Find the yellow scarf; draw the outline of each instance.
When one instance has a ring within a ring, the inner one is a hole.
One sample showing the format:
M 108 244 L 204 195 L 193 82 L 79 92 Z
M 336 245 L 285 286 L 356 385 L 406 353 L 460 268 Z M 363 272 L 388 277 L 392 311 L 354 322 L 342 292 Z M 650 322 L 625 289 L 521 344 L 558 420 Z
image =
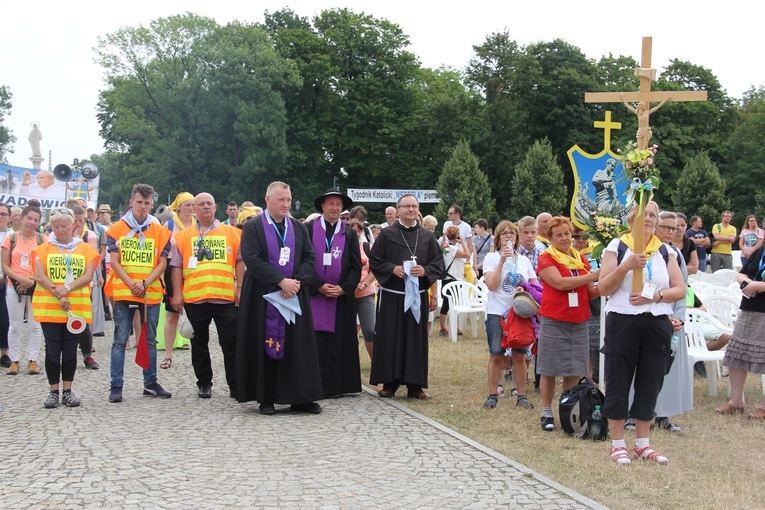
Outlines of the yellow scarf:
M 173 210 L 171 211 L 176 211 L 179 206 L 189 200 L 194 200 L 194 196 L 188 192 L 182 192 L 177 195 L 175 199 L 172 203 L 168 205 L 168 209 Z
M 574 248 L 570 246 L 570 253 L 567 254 L 558 250 L 555 247 L 551 246 L 546 249 L 544 253 L 548 254 L 557 262 L 570 270 L 576 270 L 583 271 L 585 268 L 584 264 L 578 251 Z
M 548 246 L 550 246 L 550 244 L 549 240 L 544 237 L 540 235 L 536 235 L 536 240 L 540 241 L 542 243 L 547 247 Z
M 663 243 L 655 235 L 651 235 L 651 238 L 645 250 L 645 254 L 649 255 L 659 249 Z M 634 239 L 632 233 L 627 233 L 620 237 L 620 240 L 631 250 L 635 253 L 634 244 Z

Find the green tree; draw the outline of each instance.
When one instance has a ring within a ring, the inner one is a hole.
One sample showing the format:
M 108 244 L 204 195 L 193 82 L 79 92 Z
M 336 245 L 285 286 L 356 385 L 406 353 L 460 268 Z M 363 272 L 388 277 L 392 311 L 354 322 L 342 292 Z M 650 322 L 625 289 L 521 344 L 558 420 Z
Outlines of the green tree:
M 729 195 L 732 207 L 737 216 L 753 213 L 758 214 L 765 213 L 762 193 L 759 189 L 765 178 L 765 86 L 757 89 L 751 89 L 743 96 L 739 110 L 739 121 L 730 138 L 728 148 L 729 159 L 723 171 L 723 175 L 730 184 Z
M 566 208 L 568 194 L 564 181 L 563 171 L 553 155 L 552 146 L 549 140 L 535 141 L 526 154 L 525 160 L 516 167 L 512 183 L 513 193 L 510 197 L 509 212 L 509 218 L 516 220 L 526 215 L 536 216 L 538 213 L 546 211 L 554 215 L 562 214 Z
M 274 50 L 262 28 L 235 23 L 221 27 L 209 18 L 186 14 L 152 21 L 148 27 L 124 28 L 99 40 L 97 59 L 104 69 L 108 86 L 100 95 L 98 116 L 108 149 L 128 153 L 122 171 L 124 179 L 135 182 L 148 180 L 162 194 L 187 190 L 193 193 L 207 190 L 223 202 L 232 199 L 239 201 L 263 197 L 267 183 L 282 175 L 282 167 L 286 154 L 285 130 L 286 120 L 284 105 L 280 92 L 286 82 L 297 80 L 297 76 Z
M 673 203 L 676 210 L 682 212 L 688 216 L 697 215 L 701 216 L 705 225 L 710 226 L 719 220 L 720 213 L 730 207 L 730 201 L 726 193 L 726 183 L 720 174 L 717 165 L 712 161 L 707 153 L 703 152 L 690 159 L 676 183 L 673 195 Z
M 7 163 L 6 155 L 13 152 L 12 145 L 17 140 L 10 129 L 3 125 L 6 115 L 10 114 L 12 106 L 12 94 L 9 88 L 4 85 L 0 85 L 0 163 Z
M 487 177 L 481 170 L 479 166 L 479 159 L 473 154 L 467 141 L 462 140 L 458 142 L 446 163 L 436 185 L 440 200 L 434 213 L 438 218 L 442 218 L 442 222 L 446 220 L 446 213 L 451 205 L 458 205 L 463 209 L 466 222 L 480 218 L 484 218 L 493 223 L 495 216 L 495 203 Z

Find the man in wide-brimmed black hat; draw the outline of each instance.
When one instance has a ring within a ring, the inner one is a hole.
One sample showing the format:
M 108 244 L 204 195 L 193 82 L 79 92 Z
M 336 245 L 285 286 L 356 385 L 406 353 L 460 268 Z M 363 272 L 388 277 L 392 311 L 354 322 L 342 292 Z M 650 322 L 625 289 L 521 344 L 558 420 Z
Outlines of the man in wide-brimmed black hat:
M 352 200 L 337 189 L 331 189 L 315 199 L 314 204 L 322 216 L 305 224 L 311 238 L 316 257 L 313 277 L 310 283 L 311 301 L 316 339 L 325 397 L 361 392 L 356 319 L 356 306 L 354 294 L 361 277 L 361 265 L 360 246 L 356 232 L 339 218 L 342 212 L 354 206 Z

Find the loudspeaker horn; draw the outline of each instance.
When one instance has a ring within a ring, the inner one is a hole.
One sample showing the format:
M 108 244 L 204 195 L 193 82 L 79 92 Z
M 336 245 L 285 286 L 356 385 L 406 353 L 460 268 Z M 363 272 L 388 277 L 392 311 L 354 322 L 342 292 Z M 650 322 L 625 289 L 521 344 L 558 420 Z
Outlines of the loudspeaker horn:
M 54 167 L 53 172 L 55 179 L 61 181 L 66 181 L 70 179 L 72 175 L 72 171 L 71 167 L 65 164 L 60 164 Z
M 98 176 L 99 172 L 98 167 L 94 163 L 90 162 L 86 162 L 80 167 L 80 172 L 83 178 L 90 180 L 94 179 Z
M 169 209 L 167 205 L 161 205 L 155 210 L 155 215 L 163 225 L 167 221 L 173 218 L 175 214 L 172 210 Z

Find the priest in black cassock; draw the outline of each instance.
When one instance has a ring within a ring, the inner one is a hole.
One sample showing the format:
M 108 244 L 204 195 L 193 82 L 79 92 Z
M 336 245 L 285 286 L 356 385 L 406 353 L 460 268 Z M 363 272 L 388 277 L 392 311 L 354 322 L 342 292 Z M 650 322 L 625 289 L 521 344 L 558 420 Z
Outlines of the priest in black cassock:
M 337 189 L 330 189 L 323 195 L 316 198 L 314 204 L 322 216 L 305 224 L 316 256 L 313 275 L 310 284 L 311 302 L 317 348 L 322 377 L 324 396 L 329 397 L 361 392 L 361 380 L 356 315 L 355 291 L 361 276 L 361 261 L 359 241 L 356 232 L 339 218 L 342 210 L 350 210 L 353 205 L 352 200 Z
M 412 194 L 404 194 L 397 201 L 399 220 L 381 231 L 372 248 L 370 259 L 370 268 L 382 288 L 379 297 L 370 380 L 371 384 L 383 384 L 383 389 L 378 392 L 379 397 L 392 398 L 401 384 L 406 384 L 409 398 L 426 399 L 431 397 L 422 389 L 428 387 L 428 314 L 430 309 L 427 290 L 437 279 L 441 278 L 444 270 L 443 254 L 435 238 L 430 231 L 418 224 L 419 203 Z
M 243 227 L 241 253 L 246 269 L 243 281 L 237 283 L 242 286 L 239 312 L 237 344 L 237 398 L 238 402 L 259 401 L 261 414 L 272 415 L 276 412 L 273 404 L 290 404 L 293 411 L 318 414 L 323 409 L 315 401 L 323 398 L 323 393 L 310 304 L 309 285 L 313 272 L 315 257 L 310 238 L 303 224 L 290 217 L 291 193 L 289 186 L 281 181 L 269 185 L 265 199 L 267 207 L 263 214 L 246 222 Z M 263 297 L 276 291 L 284 300 L 296 296 L 302 313 L 296 314 L 294 323 L 287 322 L 278 309 Z

